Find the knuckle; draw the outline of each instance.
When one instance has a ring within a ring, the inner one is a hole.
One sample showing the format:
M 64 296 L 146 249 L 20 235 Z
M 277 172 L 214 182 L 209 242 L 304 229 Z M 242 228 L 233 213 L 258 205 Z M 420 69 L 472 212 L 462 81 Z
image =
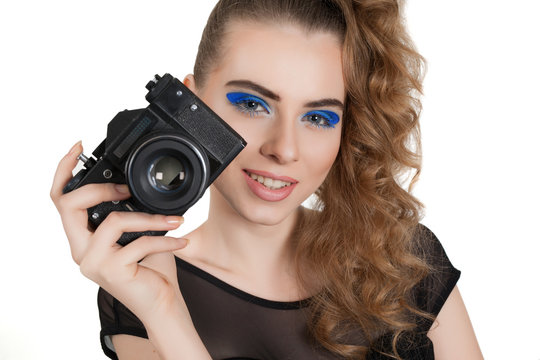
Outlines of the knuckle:
M 104 261 L 98 261 L 95 259 L 84 258 L 81 262 L 79 266 L 80 272 L 86 277 L 95 282 L 99 284 L 108 283 L 113 283 L 114 279 L 114 272 L 111 268 L 111 264 Z
M 80 272 L 86 277 L 92 279 L 94 276 L 95 267 L 92 263 L 92 262 L 85 258 L 85 259 L 80 260 L 79 265 Z
M 60 197 L 56 199 L 55 203 L 57 207 L 60 212 L 64 210 L 66 208 L 68 200 L 66 197 L 67 196 L 60 196 Z M 54 199 L 53 200 L 54 202 Z
M 148 215 L 148 220 L 152 222 L 153 223 L 160 224 L 160 225 L 164 223 L 166 218 L 166 216 L 165 215 L 155 214 L 146 214 L 147 217 Z
M 76 264 L 80 266 L 82 262 L 82 257 L 74 252 L 73 250 L 71 253 L 71 255 L 73 260 Z

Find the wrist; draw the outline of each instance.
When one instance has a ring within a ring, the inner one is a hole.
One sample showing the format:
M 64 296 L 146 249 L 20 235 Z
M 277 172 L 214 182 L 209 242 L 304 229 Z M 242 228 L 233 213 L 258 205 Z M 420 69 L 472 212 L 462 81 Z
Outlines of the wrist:
M 149 339 L 163 360 L 176 359 L 181 358 L 199 360 L 212 360 L 195 328 L 188 311 L 179 306 L 177 308 L 164 312 L 157 313 L 148 319 L 142 321 L 147 331 Z

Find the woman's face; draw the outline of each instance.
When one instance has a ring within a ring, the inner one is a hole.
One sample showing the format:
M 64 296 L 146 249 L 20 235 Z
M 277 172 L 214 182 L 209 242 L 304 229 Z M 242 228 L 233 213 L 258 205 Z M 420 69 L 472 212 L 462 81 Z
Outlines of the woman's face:
M 297 26 L 269 25 L 258 23 L 232 22 L 228 27 L 223 54 L 217 67 L 208 76 L 204 88 L 195 90 L 200 98 L 206 103 L 247 141 L 247 146 L 223 172 L 214 183 L 216 190 L 225 200 L 220 203 L 239 214 L 244 218 L 256 223 L 270 225 L 279 223 L 287 217 L 322 184 L 335 159 L 339 149 L 345 93 L 341 60 L 341 48 L 336 36 L 329 33 L 315 33 L 307 34 Z

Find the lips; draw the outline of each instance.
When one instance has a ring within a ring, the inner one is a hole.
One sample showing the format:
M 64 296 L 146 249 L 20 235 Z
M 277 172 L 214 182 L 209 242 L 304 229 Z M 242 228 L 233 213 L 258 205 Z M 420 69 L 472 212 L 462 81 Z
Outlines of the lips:
M 269 178 L 276 180 L 280 180 L 285 182 L 294 183 L 298 183 L 298 180 L 285 176 L 278 176 L 269 172 L 263 171 L 262 170 L 244 169 L 244 171 L 250 173 L 250 174 L 254 174 Z
M 284 176 L 278 176 L 268 172 L 250 169 L 244 169 L 243 171 L 244 177 L 250 190 L 257 196 L 263 200 L 268 201 L 280 201 L 288 197 L 295 187 L 298 182 L 296 179 Z

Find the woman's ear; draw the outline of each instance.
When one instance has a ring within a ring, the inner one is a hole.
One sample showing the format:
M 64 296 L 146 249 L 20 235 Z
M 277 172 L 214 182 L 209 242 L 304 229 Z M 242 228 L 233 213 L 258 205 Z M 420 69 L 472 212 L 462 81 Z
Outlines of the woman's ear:
M 194 76 L 193 74 L 189 74 L 187 75 L 186 75 L 183 81 L 183 84 L 194 93 L 197 95 L 196 86 Z

